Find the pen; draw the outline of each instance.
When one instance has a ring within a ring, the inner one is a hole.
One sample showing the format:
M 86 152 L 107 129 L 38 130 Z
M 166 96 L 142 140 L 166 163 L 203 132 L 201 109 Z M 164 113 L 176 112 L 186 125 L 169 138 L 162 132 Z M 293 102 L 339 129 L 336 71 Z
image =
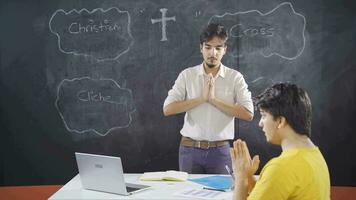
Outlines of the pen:
M 226 191 L 222 189 L 218 189 L 214 188 L 203 187 L 203 189 L 216 191 L 225 192 L 226 192 Z
M 230 175 L 232 177 L 232 181 L 233 181 L 230 188 L 232 190 L 234 190 L 234 184 L 235 178 L 233 173 L 230 169 L 228 165 L 225 165 L 225 167 L 227 171 Z
M 235 179 L 234 174 L 233 174 L 228 165 L 225 165 L 225 167 L 227 171 L 231 176 L 234 181 Z

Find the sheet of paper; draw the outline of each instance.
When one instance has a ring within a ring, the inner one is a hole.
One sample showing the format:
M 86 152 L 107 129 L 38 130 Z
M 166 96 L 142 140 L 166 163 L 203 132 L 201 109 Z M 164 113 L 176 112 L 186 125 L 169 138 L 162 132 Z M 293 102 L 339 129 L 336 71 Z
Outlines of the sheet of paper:
M 226 199 L 231 199 L 232 195 L 231 193 L 216 191 L 212 190 L 200 189 L 184 189 L 186 190 L 179 191 L 174 194 L 175 196 L 186 197 L 192 199 L 198 199 L 196 198 L 209 200 Z

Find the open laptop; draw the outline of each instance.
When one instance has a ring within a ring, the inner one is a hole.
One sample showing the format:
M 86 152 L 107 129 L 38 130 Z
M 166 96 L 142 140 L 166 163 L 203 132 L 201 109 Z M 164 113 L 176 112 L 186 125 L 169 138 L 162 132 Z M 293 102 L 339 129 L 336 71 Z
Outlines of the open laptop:
M 83 153 L 76 152 L 75 154 L 79 172 L 80 178 L 84 189 L 94 190 L 99 191 L 118 194 L 123 195 L 129 195 L 142 190 L 149 188 L 151 186 L 129 183 L 125 183 L 122 164 L 120 157 L 116 157 Z

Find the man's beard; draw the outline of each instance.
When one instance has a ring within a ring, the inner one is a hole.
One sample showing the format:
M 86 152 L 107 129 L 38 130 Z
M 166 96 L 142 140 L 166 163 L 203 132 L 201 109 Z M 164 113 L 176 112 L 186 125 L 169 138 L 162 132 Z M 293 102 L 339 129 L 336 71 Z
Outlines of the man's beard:
M 220 63 L 218 64 L 213 64 L 216 60 L 217 62 L 217 58 L 211 57 L 209 57 L 205 62 L 206 66 L 209 66 L 207 67 L 211 69 L 217 67 L 220 65 Z M 211 63 L 209 63 L 209 60 L 211 60 Z
M 219 67 L 221 63 L 217 64 L 213 64 L 211 63 L 205 62 L 206 66 L 211 69 L 217 67 Z
M 217 65 L 207 63 L 206 64 L 209 68 L 213 68 Z

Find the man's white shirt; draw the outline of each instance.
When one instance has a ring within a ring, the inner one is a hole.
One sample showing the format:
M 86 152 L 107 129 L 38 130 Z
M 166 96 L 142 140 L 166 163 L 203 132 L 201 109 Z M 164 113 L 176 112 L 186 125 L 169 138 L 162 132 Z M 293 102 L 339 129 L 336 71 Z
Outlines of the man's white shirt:
M 189 137 L 195 140 L 218 141 L 230 139 L 234 139 L 234 117 L 228 115 L 211 104 L 206 102 L 186 112 L 183 127 L 180 132 L 184 136 Z M 241 73 L 233 69 L 227 67 L 222 64 L 215 78 L 215 97 L 229 104 L 237 104 L 243 106 L 253 114 L 253 103 L 251 97 L 251 93 Z M 185 69 L 179 75 L 168 95 L 164 103 L 164 107 L 174 102 L 187 100 L 197 98 L 202 95 L 206 74 L 202 63 L 196 66 Z

